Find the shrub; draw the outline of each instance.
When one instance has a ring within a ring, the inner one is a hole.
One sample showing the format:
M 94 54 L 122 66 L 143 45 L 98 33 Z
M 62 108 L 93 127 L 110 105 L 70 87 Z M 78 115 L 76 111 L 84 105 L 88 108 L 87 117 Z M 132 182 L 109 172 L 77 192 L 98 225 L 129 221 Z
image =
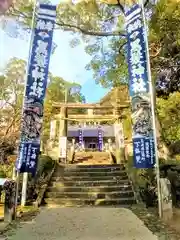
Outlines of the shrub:
M 37 171 L 35 176 L 36 177 L 32 179 L 31 177 L 29 178 L 28 187 L 28 199 L 32 201 L 34 198 L 34 201 L 37 197 L 39 193 L 39 191 L 44 184 L 46 184 L 47 180 L 47 177 L 49 173 L 53 168 L 55 161 L 53 160 L 48 156 L 44 155 L 40 155 L 38 161 Z
M 37 171 L 36 176 L 39 177 L 44 173 L 45 175 L 49 173 L 48 172 L 52 169 L 54 165 L 54 161 L 51 158 L 51 157 L 44 155 L 40 155 L 38 161 Z
M 8 164 L 1 164 L 0 167 L 0 177 L 3 178 L 12 178 L 12 174 L 14 165 L 14 163 L 9 163 L 11 164 L 6 163 Z

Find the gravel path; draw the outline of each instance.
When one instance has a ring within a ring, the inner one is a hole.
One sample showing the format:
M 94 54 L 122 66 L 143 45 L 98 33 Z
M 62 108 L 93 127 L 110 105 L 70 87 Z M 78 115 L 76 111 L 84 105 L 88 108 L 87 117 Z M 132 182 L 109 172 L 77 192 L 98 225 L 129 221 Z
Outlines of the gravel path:
M 144 225 L 143 223 L 131 210 L 123 208 L 97 208 L 89 207 L 87 208 L 56 208 L 42 209 L 39 215 L 36 216 L 36 218 L 29 222 L 25 223 L 19 228 L 16 230 L 15 234 L 6 238 L 9 240 L 18 240 L 22 239 L 29 240 L 145 240 L 157 240 L 157 237 L 150 232 Z

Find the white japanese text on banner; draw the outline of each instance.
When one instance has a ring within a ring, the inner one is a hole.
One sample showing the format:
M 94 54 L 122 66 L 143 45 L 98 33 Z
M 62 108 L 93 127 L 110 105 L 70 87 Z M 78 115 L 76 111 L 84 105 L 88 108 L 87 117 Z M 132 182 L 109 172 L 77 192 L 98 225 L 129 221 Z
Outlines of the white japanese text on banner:
M 32 41 L 32 49 L 28 69 L 27 83 L 25 91 L 25 96 L 23 108 L 22 122 L 21 137 L 20 136 L 19 155 L 16 164 L 17 171 L 22 172 L 30 172 L 35 175 L 37 165 L 37 161 L 40 150 L 40 138 L 42 126 L 43 118 L 43 108 L 46 89 L 47 85 L 49 65 L 52 44 L 52 40 L 54 27 L 56 16 L 56 7 L 51 5 L 43 4 L 39 4 L 38 10 L 34 33 Z
M 141 7 L 137 4 L 130 8 L 126 13 L 126 23 L 128 46 L 128 61 L 129 79 L 129 83 L 130 95 L 132 103 L 132 111 L 133 133 L 133 144 L 134 166 L 138 168 L 152 168 L 155 163 L 155 157 L 154 134 L 152 120 L 152 116 L 150 90 L 150 82 L 148 78 L 147 67 L 147 62 L 146 45 L 144 37 L 145 26 L 144 25 Z

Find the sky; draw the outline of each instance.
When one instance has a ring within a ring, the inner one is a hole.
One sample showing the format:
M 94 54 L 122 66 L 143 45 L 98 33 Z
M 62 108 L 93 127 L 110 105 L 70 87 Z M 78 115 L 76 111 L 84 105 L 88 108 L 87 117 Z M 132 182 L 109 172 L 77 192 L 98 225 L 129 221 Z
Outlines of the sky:
M 50 63 L 50 67 L 49 69 L 51 73 L 55 76 L 59 76 L 63 78 L 68 81 L 81 83 L 82 88 L 81 92 L 85 95 L 87 102 L 96 102 L 100 100 L 108 91 L 107 89 L 104 89 L 100 86 L 95 84 L 93 77 L 93 73 L 85 70 L 85 66 L 90 60 L 90 56 L 85 53 L 84 48 L 84 43 L 82 42 L 78 47 L 72 48 L 69 43 L 73 36 L 68 32 L 64 32 L 60 30 L 55 30 L 53 40 L 57 45 L 57 47 L 53 55 L 51 55 Z M 3 70 L 8 61 L 13 57 L 16 57 L 27 61 L 29 53 L 29 43 L 28 36 L 25 40 L 18 38 L 14 38 L 10 37 L 7 33 L 0 29 L 0 37 L 1 41 L 0 48 L 1 55 L 0 62 L 0 71 L 3 72 Z

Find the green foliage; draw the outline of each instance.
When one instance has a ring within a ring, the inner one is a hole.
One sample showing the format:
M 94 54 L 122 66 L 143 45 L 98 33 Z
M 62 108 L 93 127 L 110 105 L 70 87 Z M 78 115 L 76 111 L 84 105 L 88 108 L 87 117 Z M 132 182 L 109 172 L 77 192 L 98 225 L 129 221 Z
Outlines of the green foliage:
M 94 1 L 83 1 L 75 5 L 71 3 L 59 3 L 57 11 L 57 24 L 60 29 L 75 33 L 72 37 L 72 46 L 75 46 L 83 40 L 86 44 L 86 51 L 92 58 L 86 69 L 92 70 L 94 79 L 96 83 L 100 84 L 104 87 L 114 87 L 128 82 L 128 75 L 126 59 L 126 46 L 124 18 L 120 7 L 108 5 Z M 180 30 L 179 26 L 180 12 L 180 5 L 178 0 L 160 0 L 153 8 L 153 12 L 152 17 L 149 23 L 149 41 L 152 72 L 156 85 L 156 93 L 158 97 L 168 98 L 169 94 L 179 90 L 180 72 L 179 63 L 180 41 Z M 177 115 L 170 110 L 166 110 L 163 104 L 172 104 L 175 108 L 175 105 L 167 100 L 158 100 L 158 111 L 164 135 L 168 144 L 175 141 L 179 138 L 179 125 L 175 119 Z M 29 26 L 32 15 L 32 6 L 34 2 L 18 0 L 15 2 L 16 9 L 12 9 L 9 14 L 20 16 L 22 22 Z M 48 111 L 49 115 L 45 113 L 47 120 L 51 112 L 51 101 L 49 101 Z M 125 127 L 128 130 L 130 123 L 130 118 Z M 64 95 L 58 93 L 59 99 Z M 77 34 L 79 32 L 85 35 Z M 103 39 L 100 37 L 109 37 Z M 129 130 L 128 136 L 131 134 Z M 170 116 L 165 116 L 170 113 Z
M 21 116 L 23 99 L 25 82 L 25 78 L 26 62 L 20 59 L 12 58 L 6 67 L 4 76 L 0 76 L 0 101 L 2 101 L 0 108 L 0 137 L 1 135 L 0 141 L 13 140 L 14 143 L 19 136 L 21 120 Z M 53 102 L 64 102 L 65 96 L 65 89 L 70 88 L 74 86 L 78 86 L 81 88 L 79 84 L 66 81 L 60 77 L 54 77 L 49 73 L 50 82 L 48 86 L 45 100 L 44 111 L 44 122 L 43 127 L 44 129 L 43 134 L 49 137 L 49 130 L 50 120 L 54 113 L 53 110 Z M 70 102 L 80 102 L 84 100 L 84 96 L 80 93 L 70 94 L 69 90 L 67 100 Z
M 71 83 L 66 81 L 60 77 L 54 77 L 50 75 L 50 82 L 47 88 L 46 96 L 45 100 L 44 111 L 44 115 L 43 134 L 46 139 L 46 136 L 49 137 L 50 125 L 50 120 L 53 116 L 54 114 L 58 114 L 59 108 L 57 111 L 53 109 L 53 103 L 56 102 L 64 102 L 65 100 L 65 93 L 68 89 L 67 101 L 70 102 L 82 102 L 84 98 L 84 97 L 80 92 L 78 93 L 71 94 L 70 88 L 77 86 L 81 88 L 81 86 L 77 83 Z M 78 111 L 79 110 L 75 110 L 74 114 L 76 114 Z
M 118 164 L 125 160 L 125 152 L 124 148 L 120 148 L 122 149 L 117 149 L 115 153 L 116 163 Z
M 166 99 L 158 98 L 157 101 L 157 107 L 158 115 L 161 123 L 162 131 L 163 129 L 163 134 L 168 144 L 172 144 L 174 142 L 178 141 L 180 138 L 180 92 L 174 92 L 173 94 L 169 94 L 171 95 Z
M 118 7 L 114 6 L 110 6 L 106 4 L 94 0 L 92 1 L 82 1 L 76 4 L 69 1 L 65 2 L 60 2 L 57 6 L 57 24 L 60 29 L 73 32 L 79 32 L 85 34 L 93 35 L 98 36 L 98 35 L 103 36 L 109 35 L 106 29 L 114 27 L 114 32 L 118 33 L 116 30 L 120 31 L 119 26 L 121 26 L 117 24 L 117 16 L 121 11 Z M 20 22 L 24 24 L 29 27 L 32 18 L 33 6 L 35 1 L 29 1 L 15 0 L 15 7 L 9 10 L 9 15 L 15 18 Z M 110 32 L 112 35 L 112 28 Z M 116 15 L 113 17 L 111 16 Z
M 80 38 L 87 43 L 86 52 L 92 56 L 92 61 L 88 64 L 87 69 L 93 70 L 95 81 L 105 87 L 115 86 L 128 81 L 126 58 L 126 40 L 124 20 L 125 20 L 121 5 L 116 6 L 111 2 L 112 5 L 108 5 L 102 2 L 92 1 L 81 1 L 76 4 L 69 2 L 60 3 L 57 7 L 57 24 L 60 29 L 74 33 L 83 33 L 72 35 L 72 46 L 75 46 L 81 42 Z M 153 75 L 156 76 L 158 71 L 170 69 L 171 71 L 171 81 L 168 81 L 167 87 L 170 91 L 177 90 L 177 82 L 179 78 L 179 71 L 176 66 L 174 70 L 174 64 L 177 65 L 178 53 L 179 53 L 179 27 L 180 8 L 178 0 L 159 0 L 155 7 L 149 0 L 145 7 L 153 9 L 153 14 L 150 23 L 150 50 L 152 58 L 151 59 L 153 71 Z M 34 1 L 29 1 L 15 0 L 15 7 L 10 10 L 9 15 L 19 17 L 18 21 L 30 26 L 29 22 L 31 20 Z M 105 40 L 100 37 L 110 37 Z M 162 78 L 160 82 L 162 83 Z
M 130 109 L 126 109 L 125 111 L 124 109 L 124 114 L 126 117 L 127 118 L 123 120 L 123 127 L 125 139 L 126 137 L 127 139 L 128 140 L 132 139 L 132 128 L 131 115 L 131 111 Z
M 149 28 L 150 32 L 150 47 L 151 61 L 151 65 L 153 72 L 157 77 L 157 81 L 156 94 L 160 97 L 164 97 L 168 96 L 172 92 L 180 90 L 179 82 L 180 80 L 180 70 L 179 66 L 180 46 L 180 31 L 179 27 L 180 11 L 180 5 L 178 0 L 160 0 L 157 4 L 152 17 Z
M 52 170 L 55 162 L 48 156 L 44 155 L 40 155 L 38 161 L 37 171 L 37 175 L 35 176 L 39 177 L 44 173 L 45 175 L 50 171 Z
M 120 47 L 123 46 L 126 41 L 124 38 L 120 39 L 119 37 L 113 37 L 108 40 L 108 41 L 104 43 L 105 42 L 101 39 L 96 41 L 90 48 L 89 44 L 86 48 L 86 52 L 88 52 L 92 57 L 92 58 L 91 62 L 85 67 L 89 70 L 93 70 L 94 74 L 93 76 L 97 84 L 101 84 L 104 88 L 115 87 L 122 85 L 120 84 L 128 83 L 127 76 L 128 76 L 126 58 L 124 54 L 120 54 L 119 51 Z
M 150 184 L 150 186 L 152 186 L 156 185 L 155 171 L 156 170 L 152 168 L 150 169 L 138 169 L 134 167 L 133 162 L 133 157 L 129 157 L 127 164 L 127 168 L 131 178 L 132 178 L 134 184 L 137 189 L 138 192 L 139 190 L 139 188 L 146 188 L 146 184 Z M 165 166 L 172 165 L 176 165 L 176 166 L 180 165 L 180 162 L 175 159 L 172 159 L 167 161 L 163 159 L 159 159 L 160 163 L 160 169 Z
M 1 140 L 3 141 L 4 138 L 9 138 L 7 137 L 11 136 L 11 139 L 18 134 L 20 123 L 22 104 L 23 95 L 24 87 L 24 82 L 25 68 L 26 64 L 25 61 L 16 58 L 12 58 L 6 67 L 5 74 L 0 80 L 0 100 L 2 104 L 1 103 L 0 110 L 0 130 Z
M 139 190 L 139 188 L 145 188 L 147 183 L 151 185 L 154 184 L 155 178 L 155 174 L 154 169 L 138 169 L 134 167 L 133 162 L 133 157 L 129 157 L 127 164 L 127 168 L 131 178 L 133 181 L 134 185 L 137 189 L 138 192 Z
M 14 163 L 6 164 L 4 164 L 4 163 L 0 165 L 0 178 L 12 178 L 13 169 L 14 165 Z
M 157 2 L 157 4 L 150 22 L 150 41 L 157 45 L 156 46 L 160 43 L 161 50 L 159 55 L 157 56 L 159 57 L 163 55 L 165 57 L 169 58 L 169 56 L 174 55 L 175 47 L 180 47 L 180 41 L 179 43 L 180 34 L 180 30 L 177 23 L 179 23 L 180 15 L 180 8 L 179 1 L 175 0 L 162 0 Z

